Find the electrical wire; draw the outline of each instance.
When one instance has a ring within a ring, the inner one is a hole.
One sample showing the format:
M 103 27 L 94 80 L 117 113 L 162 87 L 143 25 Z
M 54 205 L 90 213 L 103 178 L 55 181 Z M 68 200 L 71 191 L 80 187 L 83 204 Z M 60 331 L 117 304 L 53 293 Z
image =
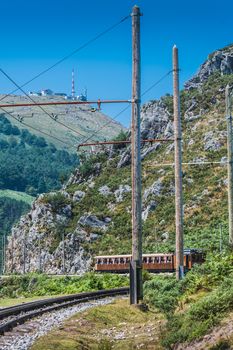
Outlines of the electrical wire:
M 71 127 L 58 120 L 54 119 L 55 118 L 42 107 L 43 106 L 37 105 L 37 102 L 26 93 L 25 90 L 24 90 L 1 68 L 0 67 L 0 72 L 9 80 L 16 86 L 17 86 L 18 89 L 35 104 L 36 105 L 34 106 L 39 108 L 54 121 L 59 124 L 68 129 L 81 136 L 87 137 L 83 134 L 84 133 L 79 132 Z
M 19 87 L 22 88 L 30 83 L 40 77 L 54 68 L 77 53 L 78 52 L 82 50 L 94 42 L 114 29 L 129 18 L 132 17 L 129 15 L 122 18 L 122 19 L 103 31 L 74 50 L 46 69 L 42 71 Z M 17 89 L 13 90 L 9 93 L 1 98 L 0 101 L 21 89 L 18 87 Z
M 110 124 L 114 122 L 115 122 L 116 119 L 130 107 L 130 105 L 129 105 L 122 110 L 109 121 L 105 124 L 95 131 L 94 130 L 93 134 L 84 140 L 81 140 L 80 144 L 81 143 L 85 143 L 91 139 L 93 140 L 93 137 L 96 135 L 103 129 Z M 145 95 L 150 91 L 162 81 L 174 71 L 172 70 L 170 70 L 158 80 L 147 89 L 143 92 L 141 96 L 143 97 Z
M 182 162 L 182 165 L 198 166 L 203 165 L 218 165 L 222 166 L 227 165 L 227 162 L 215 161 L 204 161 L 200 162 Z M 149 168 L 155 167 L 158 167 L 175 166 L 175 163 L 157 163 L 153 164 L 151 164 L 150 163 Z M 148 165 L 145 166 L 148 167 Z M 148 168 L 146 169 L 148 170 Z
M 58 141 L 68 146 L 68 148 L 75 148 L 76 150 L 76 147 L 69 144 L 55 136 L 49 134 L 28 124 L 24 122 L 19 120 L 18 118 L 14 116 L 6 110 L 4 108 L 0 108 L 4 113 L 9 115 L 9 116 L 17 121 L 22 124 L 33 130 L 38 132 L 42 134 Z
M 143 92 L 141 96 L 143 97 L 145 95 L 150 91 L 161 82 L 174 71 L 172 70 L 169 71 L 157 81 L 153 84 L 147 89 Z

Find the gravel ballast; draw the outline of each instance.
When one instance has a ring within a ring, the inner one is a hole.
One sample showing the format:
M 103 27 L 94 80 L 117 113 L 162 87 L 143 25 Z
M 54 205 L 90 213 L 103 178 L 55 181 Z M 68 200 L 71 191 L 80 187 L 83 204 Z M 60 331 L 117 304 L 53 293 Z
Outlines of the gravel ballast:
M 48 313 L 29 321 L 22 325 L 20 325 L 4 336 L 0 340 L 0 350 L 28 350 L 32 345 L 36 339 L 46 334 L 54 328 L 60 326 L 63 322 L 65 320 L 69 318 L 75 314 L 97 306 L 105 305 L 111 303 L 115 298 L 105 298 L 105 299 L 84 303 L 67 308 Z

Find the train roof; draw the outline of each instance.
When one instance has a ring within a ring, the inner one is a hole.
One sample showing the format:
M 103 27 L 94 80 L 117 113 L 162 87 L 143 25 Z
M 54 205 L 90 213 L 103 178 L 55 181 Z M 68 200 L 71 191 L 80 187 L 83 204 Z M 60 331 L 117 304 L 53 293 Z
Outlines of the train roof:
M 133 256 L 131 255 L 105 255 L 101 256 L 97 256 L 93 257 L 96 259 L 107 258 L 130 258 Z M 144 254 L 141 256 L 146 257 L 152 257 L 167 256 L 171 256 L 174 254 L 172 253 L 156 253 L 154 254 Z

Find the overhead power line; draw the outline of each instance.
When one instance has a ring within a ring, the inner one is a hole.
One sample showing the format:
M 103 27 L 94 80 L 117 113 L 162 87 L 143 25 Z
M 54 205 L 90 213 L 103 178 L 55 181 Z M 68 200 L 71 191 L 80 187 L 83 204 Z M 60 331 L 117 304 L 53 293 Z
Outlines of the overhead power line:
M 198 162 L 182 162 L 182 165 L 198 166 L 205 165 L 218 165 L 222 166 L 227 165 L 227 162 L 219 161 L 202 161 Z M 169 166 L 174 167 L 175 165 L 175 163 L 154 163 L 156 164 L 151 164 L 150 163 L 149 168 L 160 167 L 164 167 Z M 148 165 L 145 166 L 148 167 Z
M 129 105 L 128 105 L 118 113 L 109 121 L 102 126 L 100 128 L 93 132 L 93 134 L 85 139 L 83 139 L 82 138 L 81 143 L 85 143 L 90 140 L 93 140 L 93 137 L 97 135 L 99 132 L 112 123 L 116 122 L 115 120 L 122 114 L 131 106 Z M 161 82 L 174 71 L 172 70 L 170 70 L 158 80 L 154 83 L 147 89 L 143 92 L 141 96 L 143 96 L 145 95 Z
M 4 108 L 0 108 L 4 113 L 9 115 L 10 117 L 14 119 L 18 122 L 28 127 L 29 128 L 42 134 L 58 141 L 68 146 L 68 148 L 75 148 L 75 146 L 73 146 L 64 141 L 53 135 L 46 133 L 46 132 L 36 128 L 18 119 L 18 118 L 14 116 L 6 110 Z
M 132 16 L 129 15 L 122 18 L 122 19 L 106 29 L 74 50 L 70 53 L 65 56 L 52 65 L 46 69 L 42 71 L 26 82 L 22 85 L 20 87 L 22 88 L 51 70 L 60 64 L 74 55 L 88 46 L 117 27 L 126 20 Z M 1 101 L 10 95 L 16 92 L 21 89 L 18 86 L 17 89 L 12 90 L 12 91 L 1 98 L 0 101 Z
M 57 120 L 45 110 L 42 106 L 38 105 L 36 101 L 30 96 L 10 77 L 4 70 L 0 68 L 0 72 L 2 72 L 2 74 L 16 86 L 17 86 L 17 88 L 31 100 L 35 106 L 39 108 L 54 121 L 59 124 L 70 130 L 79 135 L 82 136 L 86 137 L 83 133 L 79 132 L 71 127 L 67 125 L 62 122 Z

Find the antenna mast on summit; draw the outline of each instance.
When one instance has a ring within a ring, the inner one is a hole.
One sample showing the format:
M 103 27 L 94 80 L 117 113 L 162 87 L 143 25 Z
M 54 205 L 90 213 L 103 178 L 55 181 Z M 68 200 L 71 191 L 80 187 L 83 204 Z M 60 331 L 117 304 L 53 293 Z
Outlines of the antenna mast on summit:
M 72 100 L 75 100 L 75 88 L 74 73 L 74 68 L 72 71 L 72 93 L 71 91 Z

